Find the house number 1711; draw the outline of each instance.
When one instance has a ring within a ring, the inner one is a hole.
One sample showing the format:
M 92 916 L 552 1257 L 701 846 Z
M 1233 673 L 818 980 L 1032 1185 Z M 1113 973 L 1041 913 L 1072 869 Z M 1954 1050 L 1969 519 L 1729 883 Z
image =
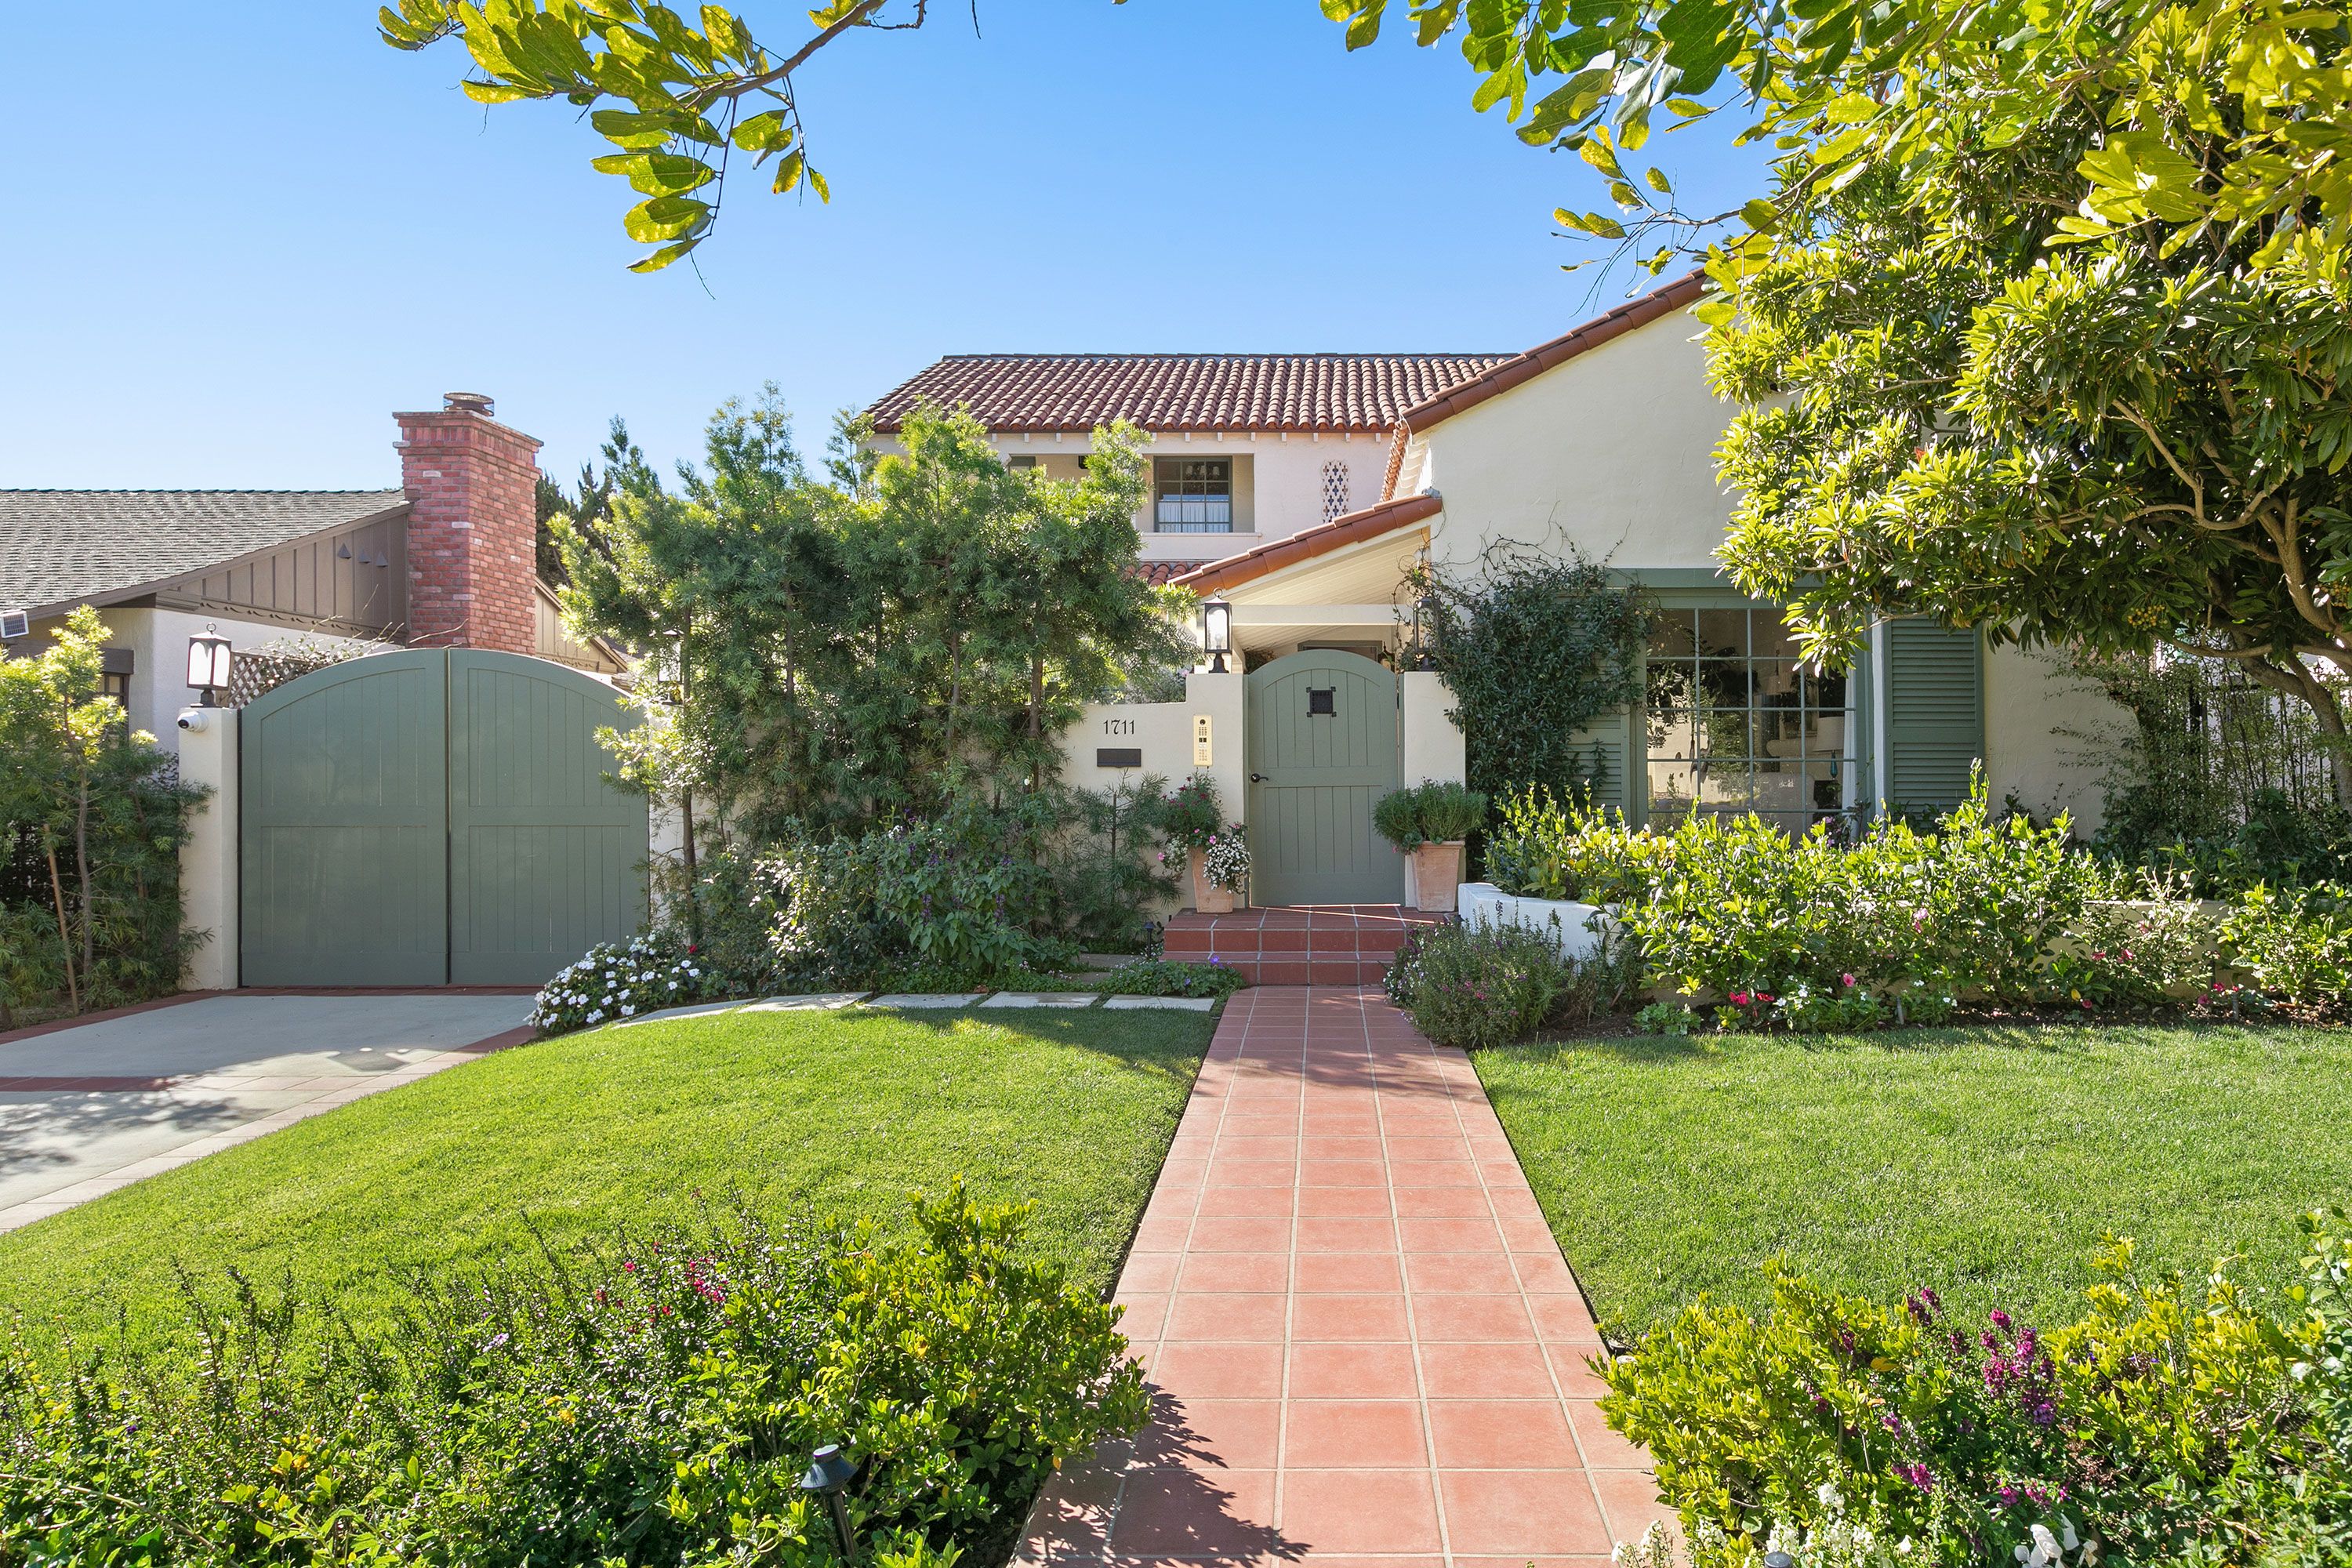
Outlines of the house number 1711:
M 1137 732 L 1137 721 L 1130 719 L 1108 719 L 1104 721 L 1104 732 L 1108 735 L 1132 736 Z

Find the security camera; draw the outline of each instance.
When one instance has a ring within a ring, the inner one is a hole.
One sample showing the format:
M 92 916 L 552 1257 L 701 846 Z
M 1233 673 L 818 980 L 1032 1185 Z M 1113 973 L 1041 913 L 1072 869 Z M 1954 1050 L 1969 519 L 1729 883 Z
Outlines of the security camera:
M 208 716 L 205 710 L 199 709 L 184 710 L 177 718 L 177 727 L 182 731 L 193 733 L 203 732 L 207 727 Z

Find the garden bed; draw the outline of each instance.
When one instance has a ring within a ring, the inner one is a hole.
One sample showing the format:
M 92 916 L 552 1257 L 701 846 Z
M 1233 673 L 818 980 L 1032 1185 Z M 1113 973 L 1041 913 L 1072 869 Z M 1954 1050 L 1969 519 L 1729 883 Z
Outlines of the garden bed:
M 1038 1203 L 1028 1246 L 1090 1290 L 1108 1286 L 1149 1193 L 1213 1027 L 1207 1015 L 1091 1011 L 910 1016 L 863 1012 L 740 1015 L 599 1030 L 503 1053 L 391 1094 L 368 1099 L 0 1237 L 0 1305 L 88 1336 L 111 1329 L 119 1302 L 136 1342 L 179 1321 L 175 1264 L 214 1287 L 233 1265 L 267 1288 L 285 1277 L 364 1316 L 397 1296 L 397 1281 L 412 1269 L 444 1273 L 537 1254 L 534 1232 L 555 1244 L 682 1215 L 738 1192 L 764 1211 L 799 1206 L 906 1226 L 909 1189 L 941 1190 L 961 1173 L 980 1199 Z

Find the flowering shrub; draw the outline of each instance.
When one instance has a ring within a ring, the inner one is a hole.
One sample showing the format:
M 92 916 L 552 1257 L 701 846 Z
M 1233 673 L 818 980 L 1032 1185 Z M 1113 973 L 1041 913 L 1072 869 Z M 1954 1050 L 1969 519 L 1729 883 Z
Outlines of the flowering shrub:
M 2109 1006 L 2161 1007 L 2196 999 L 2212 988 L 2221 922 L 2188 893 L 2187 880 L 2152 872 L 2117 889 L 2139 898 L 2089 901 L 2051 959 L 2048 984 L 2050 993 L 2090 1010 Z
M 1217 788 L 1210 775 L 1200 774 L 1162 797 L 1151 811 L 1151 824 L 1166 840 L 1178 859 L 1192 850 L 1204 850 L 1225 825 Z
M 657 933 L 622 943 L 601 944 L 562 971 L 544 985 L 527 1021 L 542 1036 L 589 1027 L 702 999 L 704 970 L 695 951 L 675 936 Z
M 1474 930 L 1452 922 L 1430 928 L 1407 956 L 1402 952 L 1391 968 L 1388 985 L 1422 1031 L 1437 1044 L 1469 1048 L 1494 1047 L 1530 1037 L 1539 1027 L 1578 1003 L 1589 1013 L 1592 993 L 1576 964 L 1564 958 L 1549 934 L 1509 925 Z
M 1980 1324 L 1955 1321 L 1930 1289 L 1892 1310 L 1776 1274 L 1771 1310 L 1760 1316 L 1701 1300 L 1642 1339 L 1631 1356 L 1601 1364 L 1607 1419 L 1654 1454 L 1663 1496 L 1680 1511 L 1699 1563 L 1744 1565 L 1755 1549 L 1787 1550 L 1807 1563 L 1884 1561 L 1839 1555 L 1863 1529 L 1896 1561 L 1997 1563 L 2109 1561 L 2194 1562 L 2305 1561 L 2292 1548 L 2352 1539 L 2352 1273 L 2341 1211 L 2305 1217 L 2310 1282 L 2278 1313 L 2216 1272 L 2200 1295 L 2174 1277 L 2145 1280 L 2133 1272 L 2129 1242 L 2113 1243 L 2083 1320 L 2045 1332 L 1996 1310 Z
M 1209 839 L 1202 849 L 1203 873 L 1212 885 L 1239 893 L 1245 888 L 1252 868 L 1252 858 L 1247 844 L 1246 827 L 1242 823 L 1227 825 Z
M 917 1206 L 919 1240 L 739 1218 L 649 1236 L 625 1236 L 554 1268 L 425 1286 L 388 1327 L 361 1328 L 305 1302 L 264 1303 L 246 1286 L 232 1305 L 191 1301 L 193 1353 L 159 1354 L 122 1366 L 79 1353 L 45 1363 L 17 1341 L 0 1360 L 0 1563 L 446 1564 L 450 1567 L 746 1563 L 825 1568 L 841 1561 L 831 1521 L 797 1485 L 814 1447 L 836 1442 L 858 1465 L 845 1496 L 862 1562 L 896 1568 L 947 1568 L 959 1550 L 1001 1558 L 1040 1482 L 1057 1462 L 1144 1424 L 1149 1398 L 1108 1306 L 1020 1251 L 1026 1210 L 973 1205 L 960 1190 Z

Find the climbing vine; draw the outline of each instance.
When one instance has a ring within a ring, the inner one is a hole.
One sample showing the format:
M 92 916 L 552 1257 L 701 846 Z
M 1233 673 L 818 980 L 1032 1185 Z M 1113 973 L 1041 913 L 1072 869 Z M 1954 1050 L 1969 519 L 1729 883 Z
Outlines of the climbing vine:
M 1466 735 L 1468 783 L 1491 795 L 1536 784 L 1565 795 L 1593 784 L 1593 747 L 1577 744 L 1576 734 L 1596 720 L 1640 697 L 1640 648 L 1651 612 L 1641 595 L 1610 584 L 1605 570 L 1571 547 L 1565 556 L 1506 544 L 1491 547 L 1467 570 L 1453 574 L 1424 563 L 1411 575 L 1412 591 L 1423 602 L 1423 639 L 1433 666 L 1445 679 L 1459 705 L 1450 713 Z

